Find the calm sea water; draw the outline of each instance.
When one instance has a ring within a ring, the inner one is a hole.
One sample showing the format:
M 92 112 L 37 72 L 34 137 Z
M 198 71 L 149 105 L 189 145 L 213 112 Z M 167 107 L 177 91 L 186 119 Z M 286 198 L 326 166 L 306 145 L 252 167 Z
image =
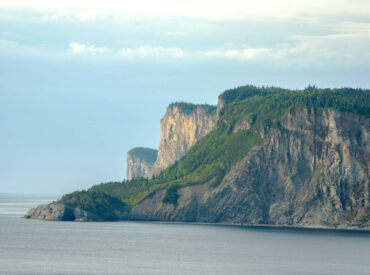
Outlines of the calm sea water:
M 72 222 L 50 222 L 35 220 L 27 220 L 19 218 L 32 206 L 54 200 L 54 197 L 20 196 L 0 195 L 0 274 L 370 274 L 370 233 L 263 228 L 248 228 L 225 226 L 136 222 L 80 223 Z

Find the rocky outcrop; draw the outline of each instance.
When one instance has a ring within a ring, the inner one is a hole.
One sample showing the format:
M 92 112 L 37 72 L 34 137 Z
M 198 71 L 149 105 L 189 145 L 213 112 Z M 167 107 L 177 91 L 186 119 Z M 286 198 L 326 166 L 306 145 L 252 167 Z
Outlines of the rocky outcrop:
M 79 208 L 73 208 L 66 206 L 61 203 L 52 203 L 45 205 L 40 205 L 35 208 L 31 208 L 28 212 L 23 218 L 31 219 L 41 219 L 45 220 L 64 221 L 96 221 L 100 220 L 100 218 L 86 211 Z
M 219 116 L 221 111 L 224 107 L 226 105 L 226 101 L 223 97 L 219 96 L 218 99 L 217 107 L 216 112 L 218 118 Z
M 153 166 L 157 158 L 158 151 L 154 149 L 141 147 L 137 147 L 130 150 L 127 154 L 127 169 L 126 176 L 127 180 L 130 180 L 141 177 L 147 177 Z
M 204 222 L 218 222 L 242 224 L 268 224 L 290 226 L 341 228 L 370 228 L 369 178 L 370 150 L 370 119 L 352 114 L 328 109 L 304 109 L 296 111 L 290 111 L 279 120 L 279 127 L 270 128 L 266 127 L 260 133 L 263 143 L 255 147 L 238 163 L 230 171 L 216 188 L 210 188 L 208 183 L 178 189 L 179 198 L 176 206 L 163 202 L 164 190 L 159 191 L 132 208 L 128 218 L 135 219 Z M 240 129 L 248 128 L 250 123 L 248 121 L 239 125 Z
M 168 107 L 165 115 L 161 120 L 160 126 L 161 130 L 160 142 L 157 159 L 150 172 L 149 177 L 157 175 L 164 169 L 168 167 L 184 156 L 193 145 L 201 138 L 211 131 L 215 125 L 217 118 L 215 106 L 205 105 L 197 105 L 186 103 L 174 103 Z

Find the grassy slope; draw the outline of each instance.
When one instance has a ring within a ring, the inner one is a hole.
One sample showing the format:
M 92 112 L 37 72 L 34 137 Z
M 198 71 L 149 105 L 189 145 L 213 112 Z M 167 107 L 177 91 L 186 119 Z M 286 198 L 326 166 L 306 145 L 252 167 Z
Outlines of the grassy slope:
M 183 186 L 211 182 L 211 187 L 217 186 L 222 180 L 224 176 L 231 168 L 238 161 L 256 144 L 261 142 L 258 132 L 263 127 L 270 126 L 275 128 L 277 118 L 281 117 L 287 110 L 301 108 L 331 108 L 346 112 L 350 112 L 370 118 L 370 91 L 346 88 L 340 89 L 319 89 L 312 87 L 299 91 L 293 91 L 276 88 L 259 88 L 251 86 L 246 86 L 224 92 L 220 97 L 227 103 L 220 114 L 220 118 L 214 130 L 195 144 L 185 156 L 170 167 L 164 170 L 158 177 L 151 180 L 143 179 L 128 181 L 107 183 L 94 186 L 89 190 L 90 192 L 103 193 L 114 198 L 117 198 L 129 206 L 133 206 L 160 189 L 167 189 L 164 201 L 177 205 L 177 188 Z M 252 121 L 252 128 L 247 131 L 240 131 L 233 133 L 234 126 L 239 122 L 245 120 Z M 74 205 L 78 205 L 79 192 L 74 192 L 71 197 L 75 197 Z M 105 204 L 106 211 L 112 211 Z M 96 200 L 93 196 L 89 196 L 92 201 Z

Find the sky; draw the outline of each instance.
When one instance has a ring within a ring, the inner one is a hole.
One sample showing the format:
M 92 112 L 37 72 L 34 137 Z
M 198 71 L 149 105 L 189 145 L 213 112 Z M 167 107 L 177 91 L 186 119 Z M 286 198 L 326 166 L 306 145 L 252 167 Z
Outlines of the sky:
M 159 124 L 168 104 L 177 101 L 216 104 L 218 95 L 227 89 L 248 84 L 300 89 L 310 84 L 322 87 L 351 87 L 370 88 L 370 1 L 366 0 L 258 0 L 174 0 L 98 1 L 0 0 L 0 193 L 49 194 L 61 194 L 87 188 L 98 183 L 123 180 L 126 175 L 126 152 L 136 146 L 157 148 L 159 143 Z

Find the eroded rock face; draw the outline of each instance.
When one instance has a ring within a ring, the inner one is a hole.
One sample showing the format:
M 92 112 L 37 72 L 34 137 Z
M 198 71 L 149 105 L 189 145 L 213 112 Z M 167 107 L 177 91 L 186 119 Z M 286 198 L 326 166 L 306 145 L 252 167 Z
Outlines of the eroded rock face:
M 304 109 L 288 112 L 276 123 L 276 127 L 262 129 L 260 133 L 262 143 L 253 147 L 241 161 L 232 167 L 219 186 L 210 189 L 209 183 L 190 186 L 178 189 L 179 198 L 176 205 L 163 202 L 165 190 L 158 191 L 131 208 L 131 211 L 117 214 L 117 219 L 131 219 L 194 222 L 204 222 L 242 224 L 266 224 L 286 226 L 299 226 L 315 228 L 370 228 L 370 207 L 369 190 L 370 174 L 369 170 L 370 160 L 370 119 L 352 114 L 328 109 Z M 55 220 L 100 220 L 80 208 L 72 209 L 58 203 L 46 204 L 31 210 L 25 217 Z M 249 129 L 252 121 L 247 120 L 236 124 L 233 130 L 238 131 Z M 173 138 L 176 134 L 168 134 L 177 127 L 173 126 L 169 133 L 164 136 Z M 177 124 L 169 121 L 167 125 Z
M 149 177 L 160 174 L 159 173 L 164 169 L 168 167 L 184 156 L 187 151 L 201 138 L 211 131 L 214 127 L 217 119 L 216 111 L 216 107 L 205 105 L 197 105 L 181 103 L 179 104 L 172 104 L 168 107 L 165 115 L 161 120 L 160 126 L 161 130 L 160 142 L 157 159 L 150 172 Z
M 151 170 L 157 158 L 158 151 L 154 149 L 141 147 L 137 147 L 130 150 L 127 154 L 127 169 L 126 176 L 127 180 L 130 180 L 141 177 L 148 177 L 149 173 Z
M 370 228 L 369 180 L 370 148 L 370 119 L 352 114 L 325 109 L 313 110 L 289 111 L 280 121 L 280 128 L 265 129 L 260 133 L 263 143 L 253 148 L 225 177 L 221 184 L 216 188 L 210 189 L 207 184 L 187 187 L 179 189 L 179 198 L 177 207 L 162 202 L 164 191 L 159 191 L 131 209 L 130 218 L 157 220 L 207 222 L 223 222 L 228 223 L 289 225 L 309 227 L 346 228 Z M 247 121 L 245 127 L 249 126 Z

